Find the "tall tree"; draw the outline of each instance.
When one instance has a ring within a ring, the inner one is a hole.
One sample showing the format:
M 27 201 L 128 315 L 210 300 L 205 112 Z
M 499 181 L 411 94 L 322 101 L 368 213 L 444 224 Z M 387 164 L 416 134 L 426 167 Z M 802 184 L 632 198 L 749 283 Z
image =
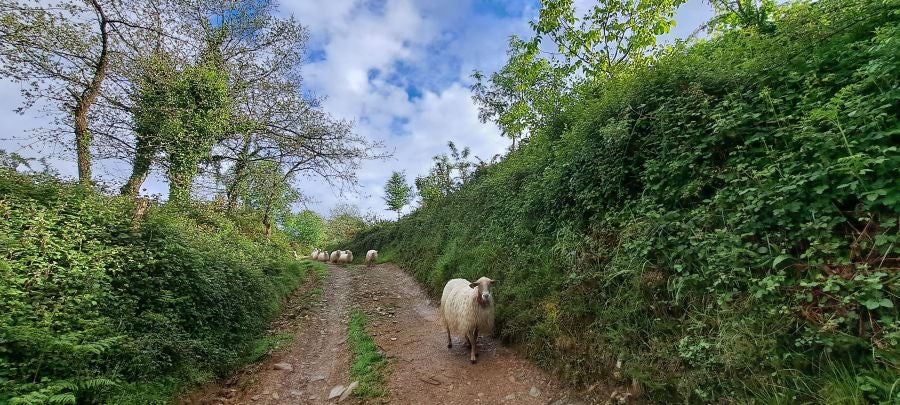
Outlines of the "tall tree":
M 514 36 L 510 38 L 507 63 L 502 69 L 489 75 L 476 70 L 472 76 L 475 82 L 472 87 L 473 99 L 479 107 L 479 118 L 481 122 L 495 121 L 504 136 L 512 140 L 511 150 L 515 150 L 519 140 L 528 137 L 531 131 L 540 126 L 546 116 L 562 112 L 572 103 L 570 88 L 571 80 L 566 79 L 573 69 L 561 67 L 557 61 L 541 58 L 537 40 L 526 41 Z
M 359 210 L 356 206 L 349 204 L 339 204 L 332 208 L 329 214 L 328 225 L 328 243 L 334 243 L 348 240 L 357 234 L 368 225 Z
M 255 162 L 276 161 L 286 176 L 316 175 L 333 184 L 354 184 L 356 171 L 363 160 L 384 157 L 381 146 L 353 133 L 351 122 L 332 117 L 323 109 L 319 100 L 304 91 L 301 70 L 308 38 L 308 30 L 292 17 L 285 17 L 278 11 L 276 2 L 271 0 L 170 0 L 162 5 L 158 25 L 165 28 L 164 33 L 152 32 L 143 36 L 144 40 L 134 46 L 144 54 L 165 53 L 175 65 L 190 63 L 209 47 L 215 47 L 221 59 L 221 67 L 227 72 L 232 105 L 223 139 L 215 144 L 210 155 L 203 158 L 201 174 L 212 175 L 231 210 L 241 203 L 241 188 L 247 177 L 247 171 Z M 149 166 L 139 152 L 145 143 L 134 122 L 118 119 L 131 115 L 135 109 L 133 94 L 141 92 L 127 84 L 144 80 L 146 69 L 141 68 L 147 58 L 139 58 L 124 66 L 122 91 L 106 104 L 121 113 L 104 114 L 103 118 L 111 121 L 105 127 L 128 134 L 120 137 L 111 135 L 104 137 L 112 140 L 103 151 L 109 156 L 133 160 L 135 171 L 122 193 L 135 193 L 151 167 L 168 168 L 163 155 L 153 155 Z
M 547 36 L 553 41 L 564 58 L 567 65 L 579 69 L 589 76 L 598 77 L 609 77 L 621 71 L 627 66 L 647 63 L 653 55 L 646 52 L 657 44 L 657 37 L 670 31 L 675 24 L 674 17 L 677 7 L 687 0 L 620 0 L 600 1 L 591 6 L 584 15 L 578 16 L 573 0 L 543 0 L 537 23 L 532 21 L 532 27 L 538 37 Z
M 270 236 L 275 222 L 284 223 L 285 218 L 289 215 L 290 206 L 301 199 L 301 194 L 290 185 L 291 177 L 285 175 L 278 163 L 273 161 L 262 161 L 253 163 L 246 169 L 246 183 L 242 190 L 242 198 L 245 202 L 247 207 L 258 213 L 268 236 Z
M 386 184 L 385 189 L 385 195 L 384 199 L 389 209 L 397 212 L 398 218 L 399 220 L 402 209 L 412 201 L 412 188 L 407 183 L 405 176 L 402 172 L 395 171 Z
M 254 161 L 277 161 L 285 175 L 294 178 L 300 175 L 315 175 L 334 185 L 354 185 L 356 180 L 356 171 L 363 160 L 387 157 L 380 144 L 355 134 L 350 122 L 332 117 L 322 108 L 320 100 L 304 91 L 301 66 L 305 58 L 308 30 L 292 16 L 284 17 L 278 9 L 278 3 L 273 0 L 197 0 L 196 15 L 211 17 L 201 19 L 199 26 L 206 35 L 210 32 L 222 32 L 221 51 L 225 67 L 231 74 L 231 85 L 236 106 L 232 113 L 232 124 L 224 142 L 217 146 L 210 160 L 216 167 L 234 167 L 234 180 L 239 181 L 246 177 L 244 172 Z M 238 197 L 235 184 L 223 184 L 229 206 L 234 207 Z
M 646 65 L 652 62 L 658 36 L 667 33 L 675 23 L 675 10 L 686 0 L 613 0 L 597 2 L 579 16 L 573 0 L 542 0 L 538 21 L 531 23 L 535 36 L 527 41 L 513 36 L 510 42 L 508 61 L 504 67 L 490 75 L 474 71 L 473 99 L 479 106 L 479 117 L 483 122 L 492 121 L 498 125 L 504 135 L 513 139 L 513 150 L 518 139 L 525 139 L 534 131 L 548 124 L 549 119 L 576 104 L 579 98 L 578 88 L 585 82 L 605 80 L 634 66 Z M 557 56 L 545 57 L 544 39 L 549 39 L 558 50 Z M 708 0 L 715 2 L 745 2 L 748 0 Z
M 467 146 L 460 151 L 452 141 L 448 141 L 449 155 L 445 153 L 433 156 L 434 164 L 427 175 L 417 177 L 414 182 L 419 196 L 421 206 L 427 206 L 457 190 L 473 178 L 476 168 L 480 165 L 469 160 L 470 150 Z
M 149 160 L 160 151 L 165 152 L 170 190 L 168 199 L 173 202 L 184 202 L 189 198 L 193 181 L 197 174 L 201 160 L 208 157 L 213 146 L 220 141 L 224 135 L 231 107 L 227 76 L 217 65 L 215 56 L 209 56 L 198 64 L 181 68 L 166 64 L 166 59 L 160 58 L 157 67 L 168 73 L 149 76 L 145 79 L 134 109 L 134 115 L 138 144 L 138 150 L 132 175 L 123 192 L 134 192 L 146 175 Z
M 44 2 L 22 2 L 14 0 L 0 0 L 0 75 L 23 85 L 21 92 L 25 99 L 24 105 L 18 109 L 20 113 L 42 100 L 48 101 L 50 111 L 56 119 L 57 131 L 67 127 L 72 129 L 80 184 L 91 187 L 91 153 L 92 135 L 89 121 L 91 109 L 100 93 L 109 68 L 111 44 L 116 26 L 128 23 L 117 17 L 109 15 L 110 10 L 120 10 L 109 2 L 99 0 Z
M 325 240 L 327 229 L 327 223 L 320 215 L 310 210 L 304 210 L 299 213 L 286 215 L 283 225 L 285 231 L 297 242 L 307 247 L 321 247 Z

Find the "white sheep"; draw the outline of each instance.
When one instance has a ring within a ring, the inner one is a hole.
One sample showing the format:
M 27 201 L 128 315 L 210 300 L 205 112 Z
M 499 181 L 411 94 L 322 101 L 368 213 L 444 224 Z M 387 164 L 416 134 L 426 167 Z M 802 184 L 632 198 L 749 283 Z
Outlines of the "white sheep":
M 334 251 L 333 251 L 330 256 L 330 262 L 334 263 L 338 263 L 341 255 L 341 251 L 336 251 L 338 250 Z
M 327 262 L 328 260 L 328 252 L 326 251 L 320 251 L 318 254 L 317 260 L 323 262 Z
M 470 282 L 464 279 L 453 279 L 447 282 L 444 288 L 441 299 L 440 314 L 447 331 L 448 341 L 448 348 L 452 348 L 451 332 L 456 335 L 464 335 L 470 347 L 470 360 L 473 365 L 476 361 L 477 350 L 476 346 L 478 334 L 490 335 L 493 329 L 495 305 L 491 292 L 491 284 L 497 281 L 482 276 L 475 282 Z
M 369 267 L 377 261 L 378 257 L 378 251 L 376 250 L 369 250 L 366 255 L 365 263 L 367 267 Z
M 353 261 L 353 255 L 352 251 L 348 250 L 345 252 L 344 262 L 345 264 L 354 262 Z
M 309 258 L 312 260 L 318 260 L 318 256 L 320 251 L 317 247 L 310 255 Z

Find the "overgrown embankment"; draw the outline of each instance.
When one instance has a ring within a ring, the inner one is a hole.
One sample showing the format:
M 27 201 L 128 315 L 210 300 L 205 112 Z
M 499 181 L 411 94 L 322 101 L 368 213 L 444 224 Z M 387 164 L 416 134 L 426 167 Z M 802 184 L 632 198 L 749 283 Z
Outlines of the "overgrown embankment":
M 279 313 L 282 300 L 308 275 L 310 264 L 293 260 L 287 240 L 277 232 L 269 241 L 255 219 L 224 214 L 213 206 L 200 203 L 182 207 L 150 205 L 137 226 L 132 218 L 135 206 L 132 199 L 105 196 L 48 178 L 26 176 L 0 169 L 0 381 L 0 403 L 168 403 L 182 386 L 209 379 L 259 355 L 270 321 Z
M 585 385 L 608 377 L 619 359 L 625 375 L 641 382 L 651 401 L 707 401 L 724 398 L 782 403 L 896 401 L 900 392 L 898 218 L 900 211 L 900 154 L 896 141 L 900 131 L 900 10 L 896 1 L 828 1 L 783 7 L 770 27 L 730 31 L 704 42 L 671 50 L 654 65 L 604 82 L 585 91 L 577 107 L 550 118 L 548 126 L 534 129 L 528 142 L 501 162 L 481 171 L 458 191 L 392 224 L 379 225 L 358 235 L 348 247 L 360 253 L 374 247 L 414 274 L 435 295 L 452 276 L 473 279 L 483 275 L 503 280 L 497 289 L 499 334 L 506 340 L 521 342 L 537 362 Z

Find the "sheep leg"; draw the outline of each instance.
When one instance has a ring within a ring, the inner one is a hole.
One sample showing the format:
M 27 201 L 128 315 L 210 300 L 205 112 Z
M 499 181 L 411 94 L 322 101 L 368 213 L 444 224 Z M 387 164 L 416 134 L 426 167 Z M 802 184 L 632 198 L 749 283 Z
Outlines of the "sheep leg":
M 474 348 L 477 344 L 477 340 L 478 336 L 479 336 L 477 326 L 474 331 L 474 337 L 472 341 L 472 345 Z M 478 353 L 477 354 L 477 348 L 475 351 L 475 355 L 477 358 Z
M 451 348 L 452 348 L 452 341 L 449 329 L 449 327 L 447 327 L 447 329 L 448 345 L 447 344 L 448 349 Z
M 467 340 L 469 340 L 470 344 L 470 360 L 471 364 L 475 364 L 476 362 L 476 349 L 475 338 L 470 338 L 467 334 Z

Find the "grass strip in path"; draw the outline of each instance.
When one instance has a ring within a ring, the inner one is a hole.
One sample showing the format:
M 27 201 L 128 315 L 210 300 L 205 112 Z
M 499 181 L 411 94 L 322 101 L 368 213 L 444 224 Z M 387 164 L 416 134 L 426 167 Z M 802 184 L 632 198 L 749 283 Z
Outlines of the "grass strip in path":
M 365 398 L 381 397 L 387 393 L 384 384 L 385 379 L 382 372 L 386 365 L 386 359 L 372 338 L 365 329 L 368 321 L 366 314 L 358 307 L 354 307 L 351 312 L 348 335 L 348 339 L 353 355 L 353 360 L 350 373 L 352 380 L 359 382 L 359 387 L 354 391 L 354 395 Z

